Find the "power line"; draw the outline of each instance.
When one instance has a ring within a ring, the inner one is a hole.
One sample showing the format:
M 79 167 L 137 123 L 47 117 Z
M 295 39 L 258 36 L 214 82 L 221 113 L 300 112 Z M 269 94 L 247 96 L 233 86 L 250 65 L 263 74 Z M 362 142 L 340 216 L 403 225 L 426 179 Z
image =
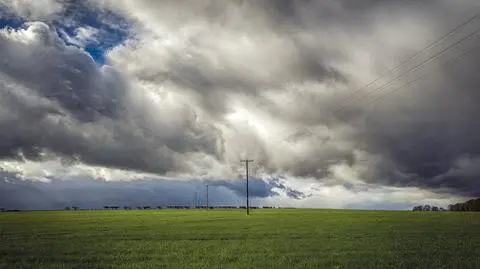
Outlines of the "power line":
M 253 162 L 253 160 L 249 160 L 248 159 L 244 160 L 240 160 L 240 162 L 244 162 L 245 163 L 246 171 L 246 214 L 249 215 L 249 181 L 248 164 L 251 162 Z
M 405 64 L 414 59 L 423 53 L 434 47 L 439 43 L 455 33 L 459 30 L 476 20 L 480 18 L 480 13 L 478 13 L 471 17 L 459 25 L 431 43 L 416 53 L 406 59 L 394 67 L 382 74 L 376 79 L 357 89 L 351 92 L 343 100 L 348 100 L 348 98 L 361 90 L 369 87 L 377 82 L 387 75 L 398 69 Z
M 205 194 L 206 198 L 205 196 L 206 204 L 206 208 L 208 211 L 209 207 L 209 198 L 208 194 L 209 196 L 208 190 L 209 192 L 208 188 L 209 186 L 207 183 L 206 188 L 206 192 Z
M 387 75 L 398 69 L 405 64 L 410 61 L 439 44 L 442 41 L 453 35 L 461 29 L 480 18 L 480 13 L 478 13 L 471 17 L 459 25 L 431 43 L 416 53 L 381 75 L 376 79 L 368 83 L 362 87 L 355 90 L 351 92 L 344 98 L 342 100 L 333 112 L 333 113 L 337 113 L 343 111 L 346 107 L 341 102 L 345 100 L 347 104 L 349 104 L 348 99 L 352 100 L 352 96 L 364 89 L 369 87 L 377 82 Z M 392 80 L 373 90 L 374 91 L 367 92 L 367 95 L 371 93 L 382 89 L 382 88 L 390 86 L 394 82 L 403 76 L 415 70 L 434 59 L 438 56 L 467 39 L 475 35 L 480 29 L 477 29 L 476 31 L 457 41 L 452 45 L 430 57 L 426 60 L 417 65 L 396 77 Z M 291 138 L 293 133 L 285 138 L 286 139 Z M 311 132 L 309 127 L 308 129 L 310 133 Z
M 449 46 L 442 50 L 438 52 L 424 61 L 403 73 L 402 73 L 393 79 L 382 86 L 374 89 L 366 93 L 366 96 L 373 93 L 380 91 L 391 85 L 400 78 L 404 76 L 404 75 L 416 70 L 432 60 L 439 58 L 440 55 L 458 45 L 466 40 L 471 38 L 475 36 L 480 30 L 480 27 L 473 32 L 466 36 L 458 40 Z M 337 113 L 342 111 L 347 107 L 343 106 L 333 112 L 333 113 Z
M 382 99 L 386 96 L 406 87 L 407 87 L 413 84 L 419 80 L 431 74 L 427 72 L 427 73 L 424 74 L 406 83 L 399 87 L 393 89 L 393 90 L 385 92 L 384 94 L 379 96 L 376 98 L 370 99 L 367 104 L 375 103 L 376 102 Z M 461 58 L 475 50 L 479 48 L 479 46 L 475 46 L 475 47 L 469 49 L 465 51 L 453 58 L 441 64 L 438 67 L 446 65 L 451 63 Z
M 407 87 L 424 78 L 431 74 L 431 73 L 427 72 L 422 75 L 404 84 L 399 87 L 395 88 L 390 91 L 386 91 L 385 93 L 381 95 L 376 98 L 371 98 L 368 102 L 367 100 L 367 105 L 380 101 L 385 97 L 390 94 Z M 436 68 L 447 65 L 463 57 L 479 48 L 480 48 L 478 45 L 466 50 L 449 60 L 441 64 Z M 312 133 L 309 127 L 307 127 L 307 129 L 310 134 Z M 293 134 L 285 138 L 287 139 L 293 136 Z M 480 29 L 476 31 L 477 33 Z

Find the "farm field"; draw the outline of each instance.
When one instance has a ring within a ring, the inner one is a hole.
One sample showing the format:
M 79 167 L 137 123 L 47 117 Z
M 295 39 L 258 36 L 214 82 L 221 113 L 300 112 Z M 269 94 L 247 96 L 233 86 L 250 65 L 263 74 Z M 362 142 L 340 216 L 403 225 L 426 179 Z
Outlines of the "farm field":
M 480 213 L 442 212 L 360 211 L 350 210 L 275 209 L 256 209 L 248 217 L 243 210 L 194 210 L 42 211 L 0 213 L 0 268 L 204 268 L 394 268 L 480 268 Z

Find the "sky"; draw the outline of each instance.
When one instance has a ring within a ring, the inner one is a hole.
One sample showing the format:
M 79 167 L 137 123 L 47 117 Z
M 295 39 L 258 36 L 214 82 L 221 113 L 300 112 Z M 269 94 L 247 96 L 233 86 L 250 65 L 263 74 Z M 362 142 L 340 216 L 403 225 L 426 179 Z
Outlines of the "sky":
M 268 206 L 407 210 L 418 204 L 446 205 L 480 196 L 480 124 L 479 120 L 480 16 L 474 17 L 480 6 L 477 0 L 374 1 L 324 0 L 293 1 L 281 0 L 198 1 L 106 0 L 0 0 L 0 208 L 51 209 L 75 206 L 94 208 L 108 205 L 123 206 L 192 205 L 196 192 L 201 204 L 208 184 L 211 205 L 243 205 L 245 201 L 245 168 L 240 159 L 253 159 L 250 169 L 250 196 L 253 205 Z M 458 30 L 442 38 L 461 24 Z

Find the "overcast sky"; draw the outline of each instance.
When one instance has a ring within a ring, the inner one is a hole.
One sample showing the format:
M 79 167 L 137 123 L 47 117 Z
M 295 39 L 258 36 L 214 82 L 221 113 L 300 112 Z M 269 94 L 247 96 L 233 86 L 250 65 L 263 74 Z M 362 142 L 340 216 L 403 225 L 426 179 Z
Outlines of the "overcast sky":
M 192 204 L 195 191 L 202 198 L 207 184 L 211 186 L 213 204 L 243 204 L 245 200 L 244 166 L 239 159 L 255 159 L 249 170 L 252 177 L 251 196 L 255 205 L 345 208 L 407 209 L 416 204 L 430 203 L 442 206 L 480 196 L 480 80 L 477 73 L 480 68 L 480 17 L 476 17 L 414 58 L 410 57 L 475 15 L 480 6 L 477 0 L 374 1 L 326 0 L 293 1 L 281 0 L 224 1 L 136 0 L 0 0 L 0 208 L 61 208 L 65 206 L 100 207 L 106 205 L 129 205 Z M 387 73 L 403 61 L 402 66 Z

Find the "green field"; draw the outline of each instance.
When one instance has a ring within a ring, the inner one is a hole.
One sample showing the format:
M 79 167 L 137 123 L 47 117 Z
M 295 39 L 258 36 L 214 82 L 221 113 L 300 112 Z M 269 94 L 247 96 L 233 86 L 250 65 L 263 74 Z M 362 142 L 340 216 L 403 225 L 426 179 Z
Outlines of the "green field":
M 50 211 L 0 213 L 0 268 L 204 268 L 409 268 L 456 268 L 480 268 L 480 214 L 474 213 L 329 210 L 300 210 L 258 209 L 247 217 L 242 210 L 163 210 L 101 211 Z

